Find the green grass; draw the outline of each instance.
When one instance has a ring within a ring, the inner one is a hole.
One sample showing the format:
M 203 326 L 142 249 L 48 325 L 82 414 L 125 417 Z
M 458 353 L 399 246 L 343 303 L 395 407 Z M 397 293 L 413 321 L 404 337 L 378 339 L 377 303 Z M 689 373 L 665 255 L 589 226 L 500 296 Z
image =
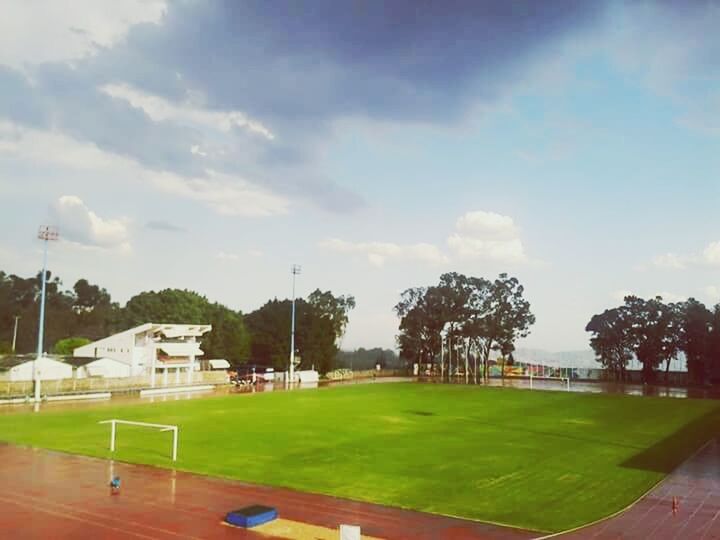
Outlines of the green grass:
M 108 458 L 109 425 L 98 425 L 97 421 L 114 418 L 180 425 L 179 469 L 444 514 L 501 523 L 543 531 L 559 531 L 606 516 L 633 501 L 720 430 L 720 405 L 712 401 L 566 393 L 400 383 L 358 385 L 307 391 L 225 396 L 202 399 L 81 409 L 0 415 L 0 440 Z M 168 467 L 171 435 L 120 425 L 116 459 Z

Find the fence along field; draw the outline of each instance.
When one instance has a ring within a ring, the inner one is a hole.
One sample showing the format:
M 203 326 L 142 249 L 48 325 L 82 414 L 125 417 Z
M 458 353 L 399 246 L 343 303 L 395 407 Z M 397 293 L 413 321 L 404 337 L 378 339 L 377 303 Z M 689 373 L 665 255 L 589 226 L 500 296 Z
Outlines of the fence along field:
M 49 395 L 96 391 L 128 390 L 149 388 L 151 384 L 150 376 L 144 376 L 113 378 L 96 377 L 49 380 L 42 381 L 42 393 Z M 12 381 L 0 379 L 0 396 L 26 396 L 33 394 L 34 381 Z M 227 381 L 227 375 L 223 372 L 206 371 L 193 373 L 193 383 L 200 384 L 220 384 Z M 162 377 L 155 386 L 162 387 Z M 187 382 L 183 378 L 183 383 Z

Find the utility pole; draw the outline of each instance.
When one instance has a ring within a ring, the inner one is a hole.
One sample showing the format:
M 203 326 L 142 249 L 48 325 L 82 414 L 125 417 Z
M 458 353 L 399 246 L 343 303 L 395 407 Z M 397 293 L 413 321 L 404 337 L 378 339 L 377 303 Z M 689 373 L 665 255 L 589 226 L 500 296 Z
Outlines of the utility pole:
M 291 268 L 292 278 L 292 307 L 291 330 L 290 358 L 289 375 L 289 384 L 293 384 L 294 380 L 295 347 L 295 285 L 296 275 L 301 274 L 301 266 L 299 265 L 293 264 Z
M 39 370 L 39 362 L 43 355 L 44 324 L 45 310 L 45 306 L 47 263 L 48 242 L 58 240 L 59 236 L 57 228 L 45 225 L 40 227 L 38 234 L 38 238 L 44 241 L 44 250 L 42 276 L 42 283 L 40 305 L 37 355 L 34 364 L 33 372 L 35 381 L 34 396 L 34 402 L 39 403 L 41 399 L 41 380 Z
M 17 328 L 18 330 L 18 321 L 21 317 L 19 315 L 15 315 L 17 316 L 14 316 L 14 327 L 12 345 L 12 354 L 15 354 L 16 350 Z

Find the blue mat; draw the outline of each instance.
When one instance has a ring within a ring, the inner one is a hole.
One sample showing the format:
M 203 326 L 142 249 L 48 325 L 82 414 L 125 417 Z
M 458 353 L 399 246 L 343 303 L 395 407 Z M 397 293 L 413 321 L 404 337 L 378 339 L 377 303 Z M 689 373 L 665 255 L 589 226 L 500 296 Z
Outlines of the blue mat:
M 276 519 L 278 515 L 276 508 L 258 505 L 253 505 L 230 512 L 226 515 L 225 520 L 228 524 L 246 528 L 251 528 Z

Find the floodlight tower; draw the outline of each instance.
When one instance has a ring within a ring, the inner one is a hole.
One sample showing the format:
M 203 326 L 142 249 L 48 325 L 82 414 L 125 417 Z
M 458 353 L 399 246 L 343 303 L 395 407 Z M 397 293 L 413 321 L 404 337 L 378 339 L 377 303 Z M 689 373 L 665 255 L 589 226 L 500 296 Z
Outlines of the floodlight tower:
M 58 241 L 59 235 L 57 228 L 50 226 L 44 225 L 39 228 L 38 236 L 44 243 L 44 249 L 40 306 L 37 355 L 33 368 L 33 373 L 35 381 L 34 390 L 34 399 L 36 403 L 41 401 L 41 393 L 39 367 L 38 363 L 42 357 L 43 353 L 44 325 L 45 307 L 47 254 L 49 241 Z
M 294 383 L 294 373 L 295 351 L 295 285 L 296 275 L 301 274 L 301 266 L 296 264 L 291 265 L 292 281 L 292 307 L 291 330 L 290 362 L 289 371 L 289 384 Z

